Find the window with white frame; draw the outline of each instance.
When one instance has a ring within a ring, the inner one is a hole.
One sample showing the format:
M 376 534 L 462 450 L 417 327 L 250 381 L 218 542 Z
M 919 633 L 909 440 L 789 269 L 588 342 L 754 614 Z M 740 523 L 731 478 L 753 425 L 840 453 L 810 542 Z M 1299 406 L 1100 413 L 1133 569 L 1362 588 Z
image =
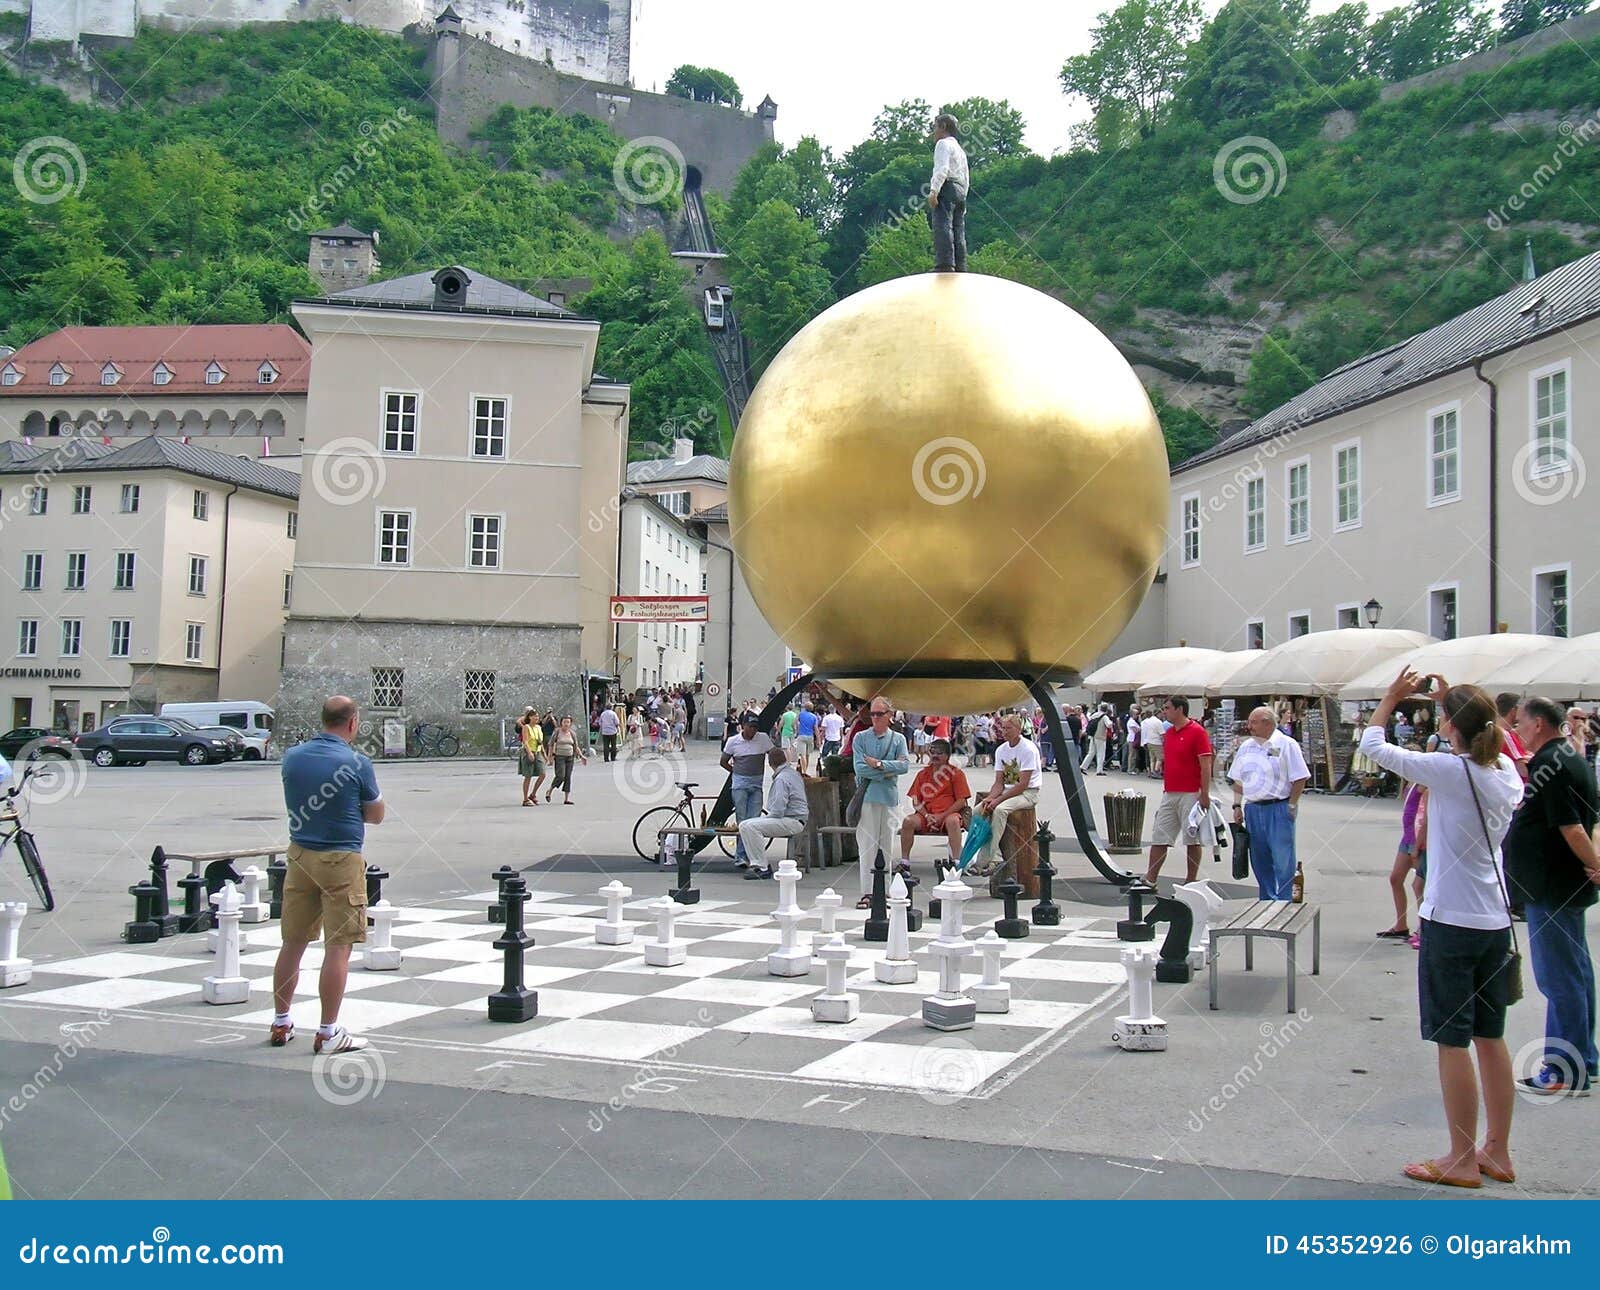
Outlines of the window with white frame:
M 173 371 L 163 362 L 158 362 L 152 373 L 152 381 L 155 386 L 165 386 L 173 380 Z
M 140 484 L 123 484 L 121 488 L 120 510 L 124 513 L 137 513 L 140 508 Z
M 411 544 L 413 515 L 408 511 L 379 511 L 378 551 L 377 562 L 381 565 L 409 565 L 411 558 Z
M 285 571 L 283 578 L 283 591 L 282 606 L 286 611 L 291 607 L 293 576 L 292 571 Z
M 659 499 L 668 511 L 679 517 L 687 517 L 690 513 L 690 491 L 685 490 L 666 493 L 659 495 Z
M 197 489 L 193 491 L 193 501 L 192 512 L 194 520 L 207 521 L 209 516 L 209 492 Z
M 373 667 L 372 672 L 372 707 L 382 709 L 399 709 L 404 705 L 403 691 L 404 669 L 397 667 Z
M 469 519 L 469 541 L 468 562 L 471 569 L 497 569 L 501 567 L 501 547 L 503 519 L 500 515 L 471 515 Z
M 1310 633 L 1310 615 L 1303 613 L 1288 616 L 1288 639 L 1296 639 Z
M 65 590 L 84 590 L 86 583 L 86 552 L 68 552 L 66 558 L 66 575 Z
M 114 386 L 118 384 L 122 374 L 119 368 L 114 363 L 107 363 L 101 368 L 100 380 L 101 386 Z
M 55 363 L 50 369 L 48 379 L 50 386 L 61 386 L 67 383 L 69 373 L 68 369 L 59 363 Z
M 1440 640 L 1455 639 L 1458 634 L 1458 588 L 1451 586 L 1431 589 L 1429 595 L 1429 633 Z
M 132 619 L 112 618 L 110 623 L 109 656 L 113 658 L 128 658 L 131 653 L 131 631 Z
M 1429 502 L 1436 503 L 1457 500 L 1460 494 L 1460 464 L 1459 409 L 1453 406 L 1432 411 L 1429 416 Z
M 1198 493 L 1183 498 L 1181 504 L 1181 563 L 1183 567 L 1191 567 L 1199 564 L 1201 557 L 1200 516 L 1200 499 Z
M 37 656 L 38 632 L 38 619 L 20 619 L 17 655 L 24 657 Z
M 206 588 L 207 562 L 205 556 L 191 555 L 189 562 L 189 582 L 188 586 L 189 594 L 199 596 L 204 596 Z
M 1532 395 L 1533 455 L 1530 473 L 1536 476 L 1566 470 L 1570 465 L 1569 374 L 1568 366 L 1564 364 L 1557 368 L 1534 373 L 1532 377 Z
M 1352 443 L 1335 447 L 1335 528 L 1341 530 L 1360 526 L 1361 519 L 1360 443 Z
M 500 458 L 505 457 L 506 445 L 507 399 L 491 397 L 479 397 L 474 400 L 473 425 L 471 455 L 475 457 Z
M 29 488 L 29 514 L 37 516 L 42 516 L 48 513 L 48 486 L 34 485 Z
M 1569 594 L 1570 572 L 1566 567 L 1535 571 L 1534 586 L 1534 629 L 1537 634 L 1565 637 L 1569 636 Z
M 257 378 L 259 384 L 265 385 L 275 383 L 278 377 L 278 371 L 270 361 L 264 361 L 258 368 Z
M 1264 622 L 1260 619 L 1247 621 L 1245 635 L 1245 648 L 1254 650 L 1265 649 L 1265 635 Z
M 1289 543 L 1308 540 L 1310 536 L 1309 507 L 1310 502 L 1309 461 L 1300 461 L 1287 464 L 1285 469 L 1286 523 L 1285 542 Z
M 1361 610 L 1359 605 L 1346 605 L 1336 607 L 1336 626 L 1341 629 L 1357 628 L 1361 626 L 1360 618 Z
M 417 449 L 418 414 L 420 395 L 414 392 L 388 391 L 384 395 L 383 432 L 383 451 L 391 453 L 415 453 Z
M 205 368 L 205 385 L 219 385 L 224 380 L 225 370 L 214 361 Z
M 292 510 L 287 513 L 286 526 L 286 534 L 288 538 L 293 539 L 297 538 L 298 522 L 298 515 L 297 511 Z
M 78 657 L 81 653 L 81 642 L 82 620 L 75 618 L 62 619 L 61 626 L 61 645 L 60 654 L 64 657 Z
M 1245 551 L 1253 551 L 1263 549 L 1266 541 L 1265 518 L 1265 480 L 1261 476 L 1245 481 Z
M 493 712 L 495 704 L 495 673 L 490 670 L 466 669 L 464 677 L 464 710 L 468 712 Z
M 38 591 L 42 586 L 44 554 L 40 552 L 26 552 L 24 556 L 24 564 L 22 582 L 22 589 L 26 591 Z
M 20 383 L 22 372 L 12 364 L 7 364 L 4 369 L 0 369 L 0 384 L 10 387 Z
M 136 553 L 131 551 L 116 552 L 115 567 L 114 589 L 121 590 L 135 589 Z
M 203 658 L 203 624 L 189 621 L 186 625 L 185 648 L 185 658 L 187 662 L 201 662 Z
M 73 498 L 72 513 L 78 515 L 91 513 L 92 489 L 90 485 L 75 485 L 73 491 Z

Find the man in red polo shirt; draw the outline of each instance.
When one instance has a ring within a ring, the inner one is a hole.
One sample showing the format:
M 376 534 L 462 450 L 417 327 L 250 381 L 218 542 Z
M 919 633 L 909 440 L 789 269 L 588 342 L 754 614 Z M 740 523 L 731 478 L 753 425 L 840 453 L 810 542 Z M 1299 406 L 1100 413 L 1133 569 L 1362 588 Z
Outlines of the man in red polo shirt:
M 919 771 L 908 794 L 913 808 L 903 820 L 901 826 L 902 872 L 910 873 L 910 853 L 916 834 L 944 834 L 948 841 L 952 866 L 959 864 L 964 830 L 970 818 L 971 791 L 963 771 L 950 760 L 950 746 L 948 740 L 939 737 L 929 744 L 930 763 Z
M 1152 825 L 1147 881 L 1154 887 L 1169 847 L 1185 840 L 1186 823 L 1191 810 L 1197 802 L 1208 810 L 1210 805 L 1210 785 L 1213 769 L 1213 749 L 1204 727 L 1188 716 L 1188 700 L 1180 695 L 1166 699 L 1161 710 L 1162 719 L 1171 723 L 1163 737 L 1163 794 Z M 1192 882 L 1198 878 L 1202 847 L 1191 843 L 1187 848 L 1187 881 Z

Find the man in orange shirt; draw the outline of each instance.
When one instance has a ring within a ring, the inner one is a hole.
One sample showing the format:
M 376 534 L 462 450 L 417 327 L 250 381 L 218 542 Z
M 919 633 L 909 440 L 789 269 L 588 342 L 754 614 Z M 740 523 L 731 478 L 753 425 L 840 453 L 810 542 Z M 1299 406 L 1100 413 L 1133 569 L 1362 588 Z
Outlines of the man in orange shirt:
M 909 860 L 913 839 L 918 833 L 931 834 L 944 833 L 948 839 L 952 864 L 959 863 L 964 828 L 970 816 L 971 791 L 962 769 L 950 761 L 950 742 L 939 737 L 928 745 L 930 760 L 917 774 L 908 793 L 913 808 L 901 823 L 902 872 L 910 872 Z

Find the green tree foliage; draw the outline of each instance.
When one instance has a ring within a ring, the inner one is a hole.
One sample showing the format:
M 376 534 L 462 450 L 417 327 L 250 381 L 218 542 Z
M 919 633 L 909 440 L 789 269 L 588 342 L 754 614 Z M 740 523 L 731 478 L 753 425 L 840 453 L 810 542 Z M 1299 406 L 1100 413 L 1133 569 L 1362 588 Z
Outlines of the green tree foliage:
M 721 451 L 716 432 L 717 408 L 721 400 L 720 381 L 701 321 L 684 290 L 689 272 L 672 259 L 665 240 L 653 231 L 636 238 L 626 261 L 574 304 L 579 311 L 604 320 L 596 362 L 597 369 L 614 378 L 631 381 L 631 444 L 633 457 L 658 456 L 674 437 L 694 438 L 699 451 Z
M 1389 80 L 1401 80 L 1475 53 L 1489 45 L 1493 32 L 1491 15 L 1482 0 L 1416 0 L 1379 15 L 1370 31 L 1369 70 Z
M 1204 416 L 1192 409 L 1168 400 L 1159 389 L 1151 389 L 1148 394 L 1160 423 L 1170 465 L 1175 466 L 1215 444 L 1218 438 L 1217 430 Z
M 824 243 L 814 223 L 802 217 L 793 204 L 778 197 L 764 200 L 726 241 L 730 254 L 728 269 L 739 317 L 750 347 L 753 372 L 758 375 L 794 333 L 834 301 L 833 285 L 823 264 Z
M 743 97 L 737 84 L 731 76 L 716 69 L 685 64 L 678 67 L 672 74 L 665 87 L 667 94 L 698 101 L 742 107 Z
M 1180 97 L 1190 115 L 1209 126 L 1262 113 L 1303 77 L 1293 53 L 1306 20 L 1307 0 L 1228 0 L 1188 52 Z
M 1500 40 L 1520 38 L 1542 28 L 1580 15 L 1590 8 L 1592 0 L 1504 0 L 1500 12 Z
M 1363 0 L 1355 0 L 1310 20 L 1305 29 L 1305 35 L 1297 54 L 1298 61 L 1307 76 L 1319 85 L 1334 86 L 1362 76 L 1366 70 L 1368 53 L 1368 9 Z
M 967 156 L 970 170 L 976 171 L 1002 159 L 1024 155 L 1027 151 L 1024 143 L 1025 123 L 1022 114 L 1005 100 L 996 101 L 981 97 L 971 97 L 940 107 L 940 113 L 954 116 L 958 124 L 958 140 Z M 931 172 L 931 142 L 926 145 L 929 150 Z
M 1181 73 L 1183 51 L 1194 38 L 1202 16 L 1199 0 L 1127 0 L 1116 9 L 1099 14 L 1092 32 L 1089 52 L 1068 58 L 1059 74 L 1065 93 L 1086 98 L 1099 126 L 1092 135 L 1098 151 L 1123 137 L 1122 124 L 1148 138 L 1158 127 Z

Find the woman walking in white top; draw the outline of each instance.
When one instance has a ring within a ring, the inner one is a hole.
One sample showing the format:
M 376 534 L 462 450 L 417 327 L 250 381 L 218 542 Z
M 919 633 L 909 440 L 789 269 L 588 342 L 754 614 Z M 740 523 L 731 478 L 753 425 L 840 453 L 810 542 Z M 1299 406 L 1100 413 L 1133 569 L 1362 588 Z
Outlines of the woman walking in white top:
M 1406 1165 L 1403 1173 L 1418 1181 L 1465 1188 L 1481 1188 L 1483 1175 L 1508 1184 L 1516 1179 L 1508 1145 L 1514 1096 L 1513 1068 L 1504 1035 L 1512 975 L 1507 966 L 1514 942 L 1498 851 L 1523 792 L 1522 780 L 1506 755 L 1493 700 L 1476 686 L 1447 687 L 1440 676 L 1423 678 L 1408 668 L 1392 683 L 1361 738 L 1360 751 L 1381 767 L 1428 788 L 1428 876 L 1420 909 L 1421 927 L 1418 980 L 1422 1036 L 1437 1045 L 1439 1076 L 1451 1146 L 1443 1156 Z M 1415 695 L 1440 702 L 1439 730 L 1449 749 L 1428 754 L 1387 743 L 1385 726 L 1399 703 Z M 1480 1077 L 1487 1125 L 1482 1147 L 1476 1141 Z

